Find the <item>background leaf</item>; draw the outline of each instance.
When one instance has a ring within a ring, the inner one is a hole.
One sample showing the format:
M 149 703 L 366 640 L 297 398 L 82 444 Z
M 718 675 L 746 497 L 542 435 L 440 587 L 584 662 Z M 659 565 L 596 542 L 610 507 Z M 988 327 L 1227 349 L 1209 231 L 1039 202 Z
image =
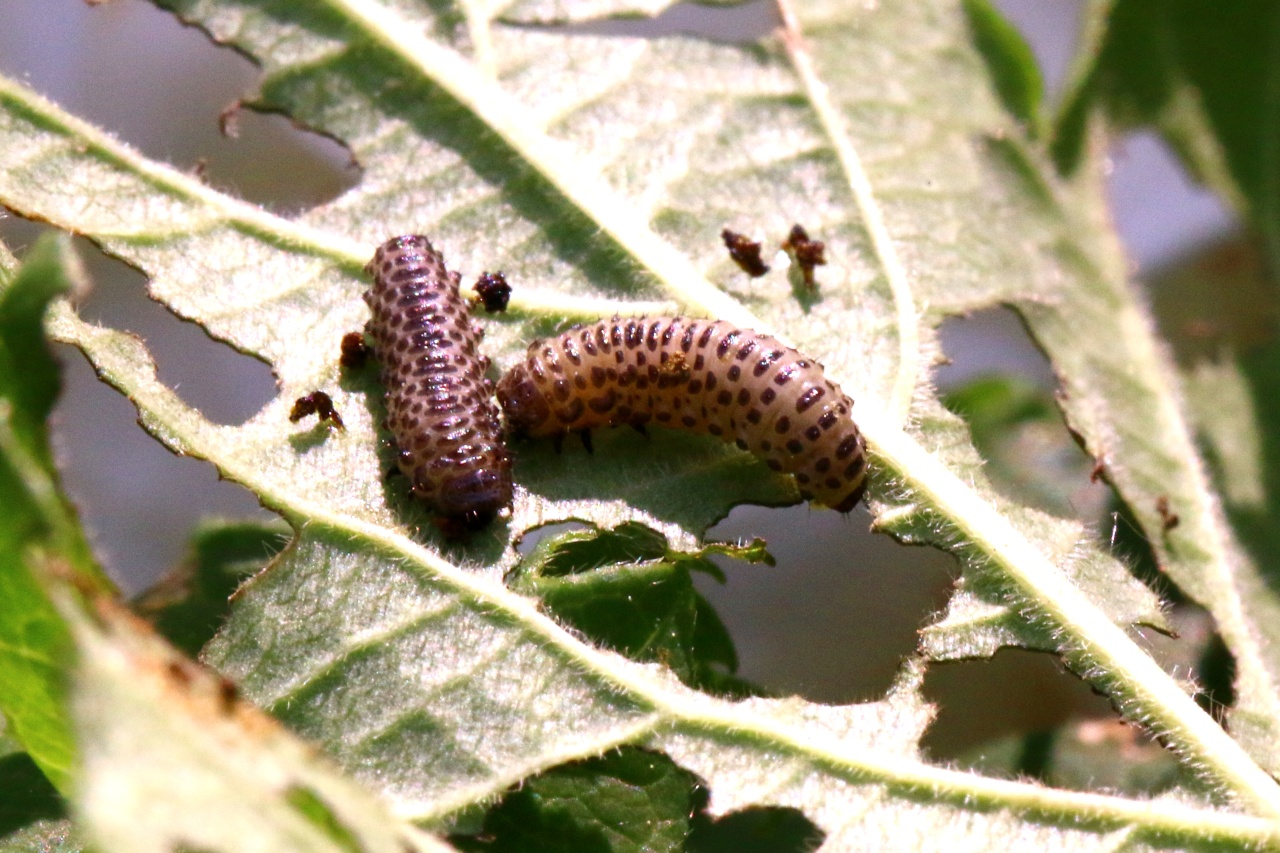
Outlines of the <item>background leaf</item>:
M 82 578 L 86 584 L 110 586 L 90 554 L 72 507 L 61 493 L 48 442 L 46 420 L 56 398 L 60 372 L 43 336 L 43 318 L 50 299 L 84 283 L 66 238 L 49 237 L 38 243 L 20 270 L 7 250 L 0 250 L 0 503 L 6 508 L 0 515 L 0 704 L 11 733 L 56 786 L 65 792 L 70 784 L 74 749 L 61 686 L 70 648 L 66 630 L 32 572 L 54 564 Z

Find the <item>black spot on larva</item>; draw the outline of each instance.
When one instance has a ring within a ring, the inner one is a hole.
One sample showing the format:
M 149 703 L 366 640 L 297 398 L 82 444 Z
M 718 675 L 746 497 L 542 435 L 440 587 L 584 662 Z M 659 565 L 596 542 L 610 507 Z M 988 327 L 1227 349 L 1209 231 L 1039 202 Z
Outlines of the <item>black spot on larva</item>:
M 769 368 L 783 353 L 777 350 L 772 350 L 763 354 L 753 369 L 753 376 L 758 377 L 762 376 Z
M 397 462 L 402 472 L 412 480 L 414 493 L 431 505 L 447 524 L 446 532 L 479 528 L 512 503 L 510 462 L 503 442 L 498 412 L 490 398 L 484 360 L 478 350 L 480 334 L 471 323 L 470 303 L 459 292 L 459 275 L 448 270 L 441 256 L 424 236 L 410 235 L 393 238 L 380 247 L 366 268 L 375 278 L 364 298 L 372 313 L 365 330 L 386 387 L 387 424 L 398 447 Z M 524 391 L 531 410 L 541 411 L 531 392 L 537 390 L 532 383 Z M 541 364 L 533 371 L 541 378 Z
M 527 359 L 507 372 L 497 386 L 498 399 L 514 432 L 547 437 L 609 425 L 642 425 L 648 421 L 731 439 L 742 448 L 756 448 L 771 469 L 805 477 L 802 493 L 825 505 L 849 512 L 863 492 L 866 465 L 860 435 L 849 415 L 850 400 L 824 376 L 821 366 L 772 338 L 720 322 L 693 321 L 682 318 L 651 318 L 641 321 L 617 318 L 530 345 Z M 797 382 L 797 393 L 777 389 Z M 744 373 L 738 359 L 751 368 Z
M 801 413 L 807 410 L 823 396 L 825 392 L 822 387 L 815 386 L 810 388 L 800 395 L 796 403 L 796 412 Z
M 855 433 L 845 437 L 840 443 L 836 450 L 836 458 L 842 460 L 849 458 L 856 452 L 860 452 L 860 436 Z

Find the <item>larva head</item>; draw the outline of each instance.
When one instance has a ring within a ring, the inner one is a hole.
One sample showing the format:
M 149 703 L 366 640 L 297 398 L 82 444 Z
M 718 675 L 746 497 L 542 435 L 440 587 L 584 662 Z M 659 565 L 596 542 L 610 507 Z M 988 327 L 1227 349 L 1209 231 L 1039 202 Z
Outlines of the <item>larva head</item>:
M 538 426 L 544 423 L 550 416 L 550 408 L 545 396 L 531 377 L 526 365 L 518 364 L 504 375 L 497 386 L 496 393 L 501 407 L 505 415 L 509 431 L 516 435 L 536 434 Z
M 498 513 L 512 503 L 512 489 L 509 477 L 502 476 L 498 471 L 487 469 L 477 469 L 448 479 L 441 483 L 435 502 L 445 516 L 458 522 L 467 530 L 477 530 L 486 526 Z

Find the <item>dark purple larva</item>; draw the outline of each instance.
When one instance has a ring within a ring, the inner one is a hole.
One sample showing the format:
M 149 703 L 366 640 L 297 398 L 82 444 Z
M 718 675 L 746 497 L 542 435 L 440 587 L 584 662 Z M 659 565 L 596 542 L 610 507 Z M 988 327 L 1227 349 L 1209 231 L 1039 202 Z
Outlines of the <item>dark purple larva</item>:
M 491 399 L 492 383 L 484 377 L 488 362 L 477 350 L 482 333 L 471 324 L 470 303 L 460 294 L 458 273 L 447 270 L 442 257 L 424 236 L 409 235 L 393 238 L 380 247 L 366 268 L 375 280 L 364 296 L 373 314 L 365 329 L 386 387 L 387 424 L 397 445 L 399 469 L 411 480 L 413 492 L 434 508 L 447 522 L 471 529 L 480 528 L 513 502 L 509 459 L 504 445 L 498 411 Z
M 650 423 L 723 437 L 762 458 L 771 469 L 795 475 L 802 497 L 847 513 L 863 495 L 866 475 L 865 445 L 851 414 L 852 400 L 824 375 L 821 366 L 773 338 L 720 321 L 667 317 L 615 319 L 572 329 L 556 337 L 533 342 L 524 359 L 504 375 L 496 390 L 511 432 L 535 437 L 554 436 L 599 426 Z

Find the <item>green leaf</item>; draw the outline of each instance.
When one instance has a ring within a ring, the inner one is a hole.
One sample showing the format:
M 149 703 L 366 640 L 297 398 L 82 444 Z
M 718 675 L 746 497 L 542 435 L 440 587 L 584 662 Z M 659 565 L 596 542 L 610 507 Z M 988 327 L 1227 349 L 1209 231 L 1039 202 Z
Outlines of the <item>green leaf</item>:
M 180 650 L 194 657 L 213 636 L 229 611 L 232 594 L 242 582 L 264 568 L 272 556 L 288 541 L 288 529 L 282 525 L 248 521 L 205 520 L 194 533 L 191 551 L 182 563 L 134 602 L 135 611 L 152 620 L 157 630 Z
M 964 0 L 964 9 L 972 29 L 975 47 L 987 62 L 995 88 L 1005 109 L 1023 123 L 1034 138 L 1043 131 L 1041 109 L 1043 97 L 1043 80 L 1031 49 L 1016 28 L 1004 18 L 989 0 Z
M 738 663 L 729 634 L 707 601 L 694 589 L 691 572 L 704 572 L 723 580 L 720 570 L 708 558 L 712 552 L 772 564 L 772 559 L 759 541 L 747 546 L 713 545 L 690 553 L 671 550 L 663 536 L 641 525 L 627 524 L 610 531 L 575 531 L 542 540 L 533 553 L 519 564 L 507 581 L 513 590 L 537 597 L 551 614 L 597 643 L 633 660 L 664 663 L 683 683 L 717 693 L 730 692 L 745 695 L 759 690 L 730 677 Z
M 260 851 L 447 851 L 450 847 L 392 818 L 376 798 L 338 774 L 310 748 L 236 696 L 235 686 L 180 655 L 108 597 L 80 601 L 70 588 L 51 580 L 51 592 L 74 637 L 78 661 L 69 688 L 81 759 L 74 799 L 76 814 L 97 851 L 159 851 L 177 849 Z
M 66 238 L 47 237 L 38 242 L 17 274 L 7 250 L 0 265 L 0 505 L 5 509 L 0 514 L 0 706 L 13 734 L 53 783 L 62 791 L 68 790 L 74 753 L 69 724 L 63 707 L 62 684 L 69 646 L 66 630 L 32 573 L 33 568 L 55 564 L 84 578 L 86 583 L 110 585 L 93 561 L 72 507 L 61 493 L 48 442 L 46 419 L 58 394 L 59 370 L 44 339 L 43 320 L 49 300 L 82 284 L 80 271 Z
M 539 774 L 508 793 L 486 815 L 481 829 L 483 842 L 455 840 L 463 849 L 478 851 L 598 851 L 612 853 L 658 853 L 684 850 L 692 819 L 696 814 L 697 780 L 664 756 L 634 749 L 625 749 Z
M 1274 266 L 1280 258 L 1280 202 L 1276 198 L 1273 175 L 1280 164 L 1280 139 L 1271 120 L 1280 104 L 1272 81 L 1280 70 L 1280 56 L 1274 48 L 1280 35 L 1280 16 L 1269 0 L 1248 0 L 1227 4 L 1204 3 L 1197 0 L 1118 0 L 1095 4 L 1093 32 L 1087 40 L 1093 42 L 1060 119 L 1058 151 L 1060 165 L 1069 171 L 1080 161 L 1091 105 L 1096 104 L 1121 126 L 1152 125 L 1163 134 L 1195 176 L 1212 187 L 1252 221 Z
M 1280 788 L 1126 632 L 1135 622 L 1162 623 L 1159 601 L 1103 550 L 1089 526 L 1019 505 L 990 486 L 962 421 L 942 408 L 929 384 L 944 316 L 1003 303 L 1017 306 L 1062 377 L 1067 417 L 1153 537 L 1163 527 L 1153 499 L 1164 493 L 1188 519 L 1160 556 L 1226 602 L 1250 593 L 1232 560 L 1233 541 L 1202 472 L 1173 384 L 1102 214 L 1096 161 L 1068 184 L 1001 101 L 961 3 L 783 5 L 783 32 L 744 46 L 690 38 L 639 40 L 500 24 L 476 6 L 385 5 L 374 0 L 282 5 L 253 0 L 166 3 L 263 64 L 258 107 L 280 111 L 348 144 L 364 169 L 361 187 L 292 221 L 243 203 L 134 152 L 12 82 L 0 83 L 0 202 L 84 234 L 149 274 L 153 296 L 275 370 L 281 394 L 242 426 L 216 426 L 159 383 L 141 343 L 58 310 L 54 327 L 138 406 L 142 423 L 174 451 L 207 459 L 289 521 L 296 538 L 269 570 L 248 583 L 206 656 L 256 700 L 389 798 L 401 817 L 444 825 L 535 773 L 632 745 L 661 751 L 706 782 L 711 816 L 754 807 L 800 810 L 835 849 L 1020 846 L 1260 844 L 1274 836 Z M 426 231 L 464 273 L 499 267 L 519 286 L 511 317 L 488 324 L 486 347 L 500 366 L 517 359 L 528 339 L 580 318 L 679 310 L 717 317 L 784 337 L 815 359 L 851 394 L 874 456 L 871 507 L 879 529 L 955 552 L 966 574 L 945 618 L 932 626 L 922 654 L 934 657 L 985 655 L 1004 642 L 1054 650 L 1134 719 L 1150 726 L 1211 784 L 1212 796 L 1184 791 L 1158 801 L 1058 790 L 933 766 L 917 746 L 933 712 L 919 695 L 924 660 L 912 661 L 885 700 L 831 708 L 792 699 L 725 700 L 686 687 L 669 670 L 598 648 L 500 580 L 517 559 L 513 545 L 534 527 L 575 518 L 607 530 L 638 521 L 690 553 L 708 524 L 738 501 L 793 501 L 795 488 L 743 454 L 710 441 L 611 434 L 594 458 L 517 445 L 519 496 L 511 519 L 469 544 L 443 543 L 422 511 L 381 478 L 389 458 L 378 456 L 379 390 L 369 375 L 341 376 L 336 341 L 362 322 L 360 267 L 385 237 Z M 815 303 L 798 304 L 781 268 L 748 285 L 714 238 L 722 228 L 781 235 L 797 220 L 828 247 Z M 293 398 L 319 388 L 332 396 L 349 428 L 319 438 L 286 420 Z M 1272 652 L 1248 638 L 1246 616 L 1227 639 L 1236 658 L 1266 669 Z M 1259 713 L 1277 720 L 1261 679 Z
M 18 743 L 7 736 L 0 726 L 0 789 L 6 793 L 0 800 L 0 853 L 25 853 L 36 849 L 53 853 L 69 853 L 80 850 L 81 846 L 73 836 L 64 801 L 30 756 L 23 751 Z

